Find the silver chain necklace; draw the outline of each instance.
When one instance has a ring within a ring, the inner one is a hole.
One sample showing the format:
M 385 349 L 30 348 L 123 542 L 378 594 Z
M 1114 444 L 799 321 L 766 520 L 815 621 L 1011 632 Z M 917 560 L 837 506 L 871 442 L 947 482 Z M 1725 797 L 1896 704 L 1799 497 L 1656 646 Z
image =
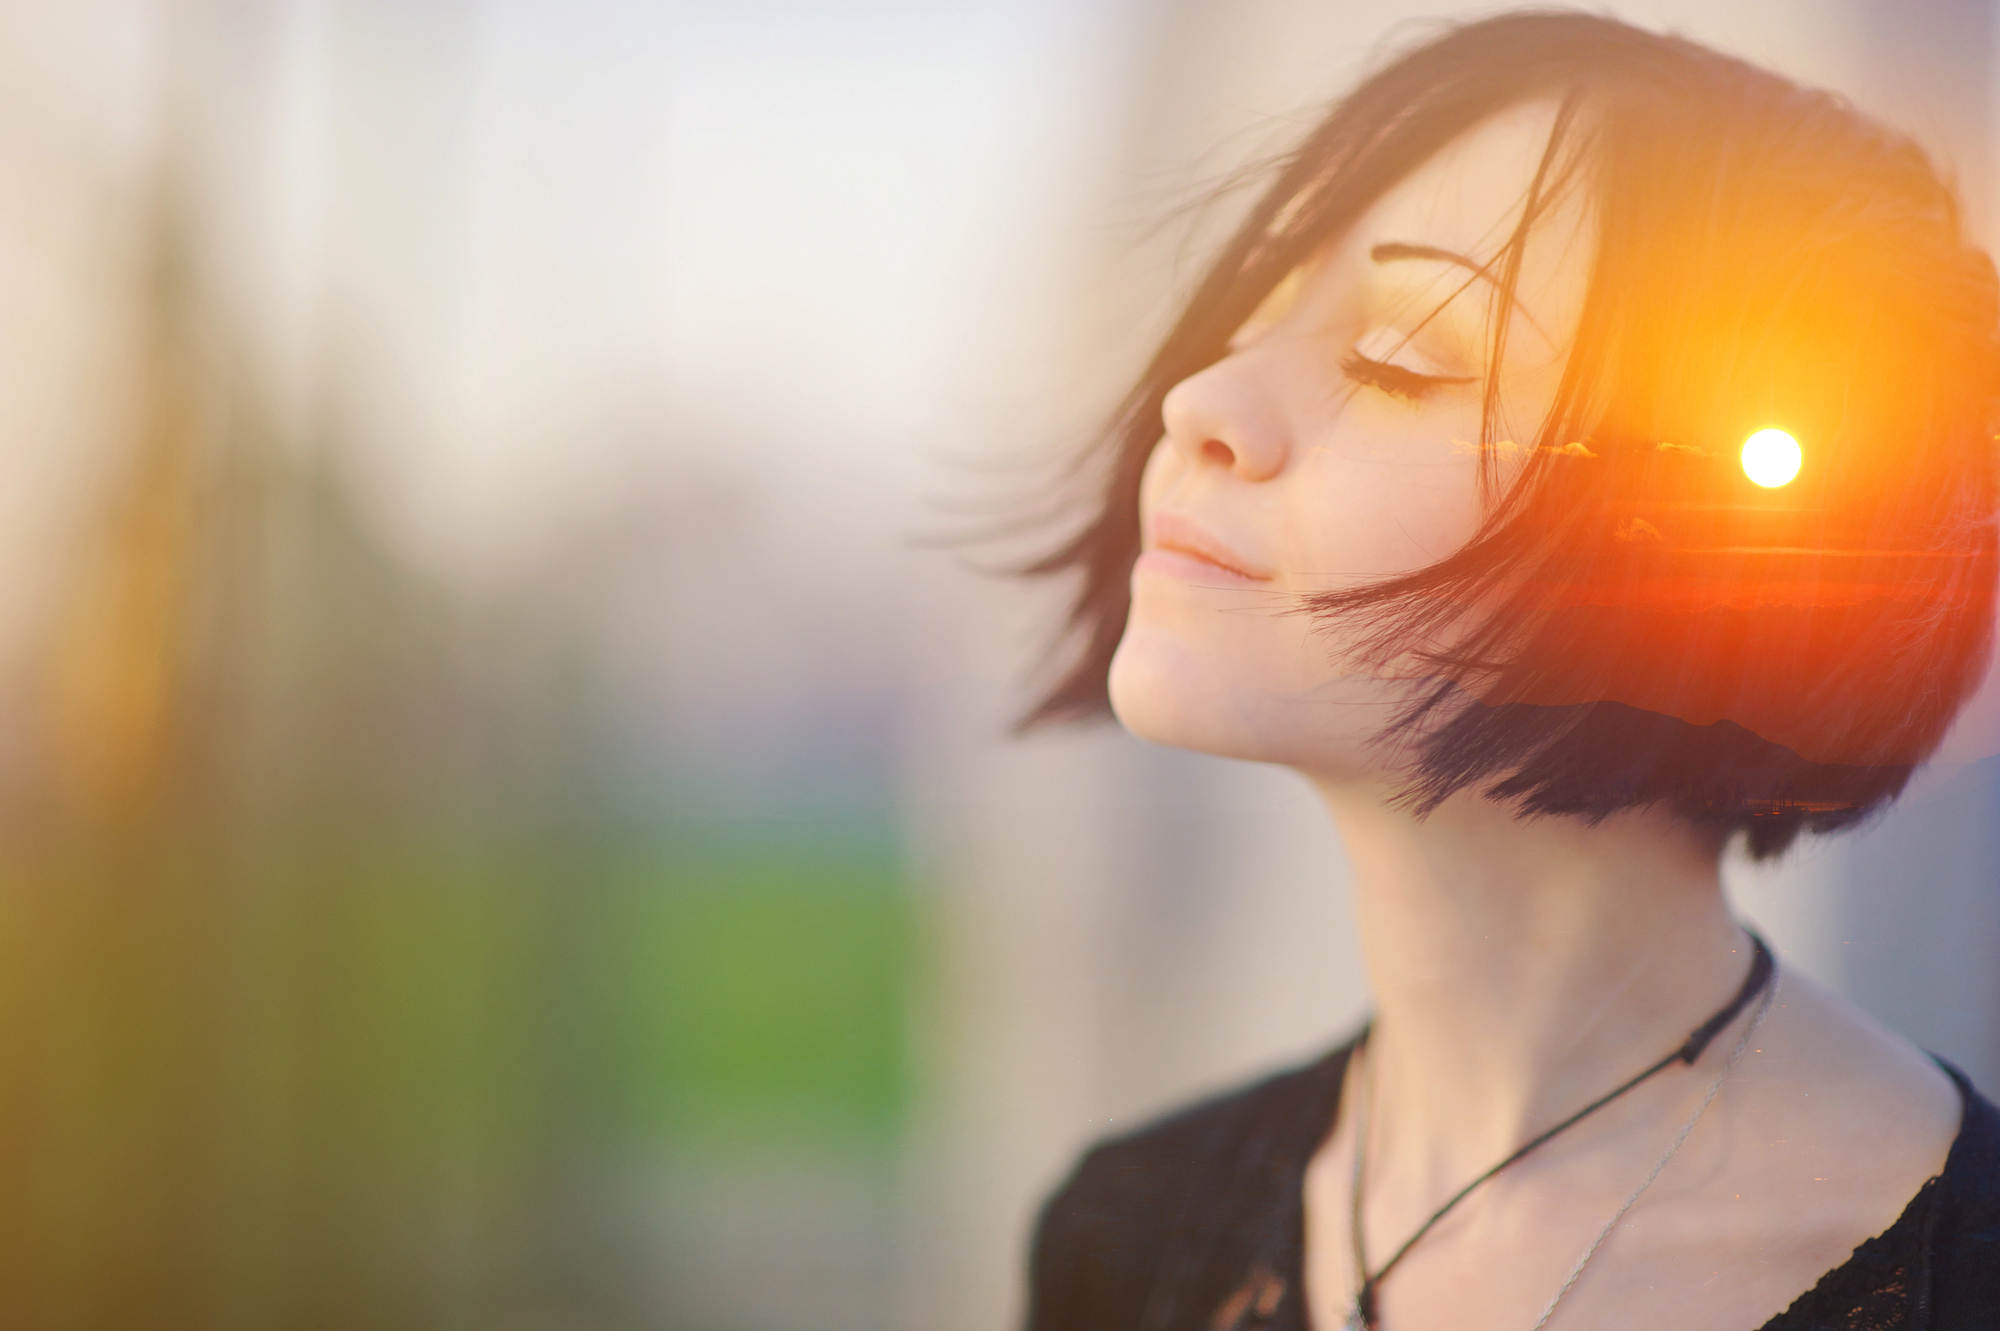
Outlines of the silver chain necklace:
M 1530 1330 L 1542 1331 L 1601 1247 L 1636 1202 L 1647 1191 L 1684 1144 L 1741 1059 L 1774 1003 L 1779 981 L 1774 964 L 1753 1017 L 1700 1102 L 1639 1185 L 1623 1201 L 1579 1257 Z M 1372 1331 L 1380 1324 L 1373 1307 L 1374 1285 L 1388 1272 L 1386 1267 L 1372 1278 L 1367 1275 L 1361 1233 L 1363 1170 L 1366 1155 L 1369 1104 L 1372 1099 L 1373 1058 L 1365 1058 L 1358 1106 L 1352 1200 L 1351 1232 L 1357 1294 L 1343 1331 Z M 1397 1253 L 1398 1259 L 1443 1213 L 1438 1213 Z M 1469 1185 L 1447 1208 L 1471 1190 Z M 1497 1168 L 1475 1182 L 1484 1182 Z

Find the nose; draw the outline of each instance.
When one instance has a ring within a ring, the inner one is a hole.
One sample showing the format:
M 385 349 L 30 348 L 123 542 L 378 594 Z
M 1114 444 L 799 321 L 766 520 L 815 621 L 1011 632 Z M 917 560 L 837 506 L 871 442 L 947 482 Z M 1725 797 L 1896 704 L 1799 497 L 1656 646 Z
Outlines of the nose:
M 1173 386 L 1162 403 L 1163 426 L 1168 441 L 1194 464 L 1224 468 L 1245 480 L 1258 481 L 1269 479 L 1284 469 L 1289 450 L 1285 430 L 1270 396 L 1261 389 L 1250 356 L 1231 355 Z

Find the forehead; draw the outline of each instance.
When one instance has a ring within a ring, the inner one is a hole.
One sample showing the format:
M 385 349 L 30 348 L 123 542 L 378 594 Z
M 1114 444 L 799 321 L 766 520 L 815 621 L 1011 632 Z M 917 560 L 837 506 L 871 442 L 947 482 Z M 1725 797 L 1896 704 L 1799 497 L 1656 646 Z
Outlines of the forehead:
M 1487 251 L 1498 245 L 1519 220 L 1522 205 L 1553 131 L 1556 108 L 1553 102 L 1536 101 L 1502 111 L 1473 127 L 1412 171 L 1378 200 L 1367 215 L 1367 221 L 1387 228 L 1423 228 L 1426 239 L 1471 253 Z
M 1519 225 L 1533 181 L 1547 151 L 1558 108 L 1553 101 L 1535 101 L 1495 114 L 1452 142 L 1384 194 L 1357 223 L 1347 242 L 1364 264 L 1375 247 L 1387 244 L 1419 245 L 1452 252 L 1491 265 Z M 1585 192 L 1571 184 L 1546 203 L 1535 218 L 1523 250 L 1515 295 L 1523 310 L 1551 342 L 1566 343 L 1583 301 L 1594 240 Z M 1400 285 L 1459 286 L 1469 274 L 1439 261 L 1407 260 L 1384 266 L 1384 280 Z

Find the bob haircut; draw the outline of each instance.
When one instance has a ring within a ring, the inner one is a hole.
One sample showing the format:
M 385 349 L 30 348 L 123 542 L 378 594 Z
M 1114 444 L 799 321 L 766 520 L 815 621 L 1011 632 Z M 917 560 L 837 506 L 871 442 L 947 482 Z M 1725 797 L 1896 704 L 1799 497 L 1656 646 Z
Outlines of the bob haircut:
M 1826 95 L 1692 43 L 1584 13 L 1534 11 L 1466 23 L 1393 60 L 1337 105 L 1293 153 L 1217 259 L 1092 455 L 1104 480 L 1091 520 L 1025 574 L 1080 573 L 1059 678 L 1022 721 L 1023 728 L 1108 714 L 1106 673 L 1127 619 L 1142 467 L 1159 440 L 1166 391 L 1227 354 L 1227 341 L 1276 285 L 1344 232 L 1393 184 L 1489 116 L 1531 100 L 1555 103 L 1554 127 L 1515 230 L 1484 263 L 1495 281 L 1479 457 L 1483 523 L 1463 547 L 1431 566 L 1352 589 L 1309 595 L 1298 609 L 1333 627 L 1363 662 L 1422 661 L 1424 680 L 1390 729 L 1414 756 L 1403 798 L 1422 813 L 1468 785 L 1533 814 L 1605 815 L 1660 804 L 1723 837 L 1742 829 L 1754 857 L 1778 854 L 1801 833 L 1846 827 L 1895 797 L 1936 744 L 1985 669 L 1994 607 L 1995 269 L 1965 241 L 1954 196 L 1917 145 Z M 1520 256 L 1534 224 L 1569 190 L 1583 190 L 1598 236 L 1589 287 L 1554 400 L 1533 441 L 1496 440 L 1497 374 Z M 1736 465 L 1746 435 L 1777 424 L 1799 439 L 1806 461 L 1792 485 L 1765 491 Z

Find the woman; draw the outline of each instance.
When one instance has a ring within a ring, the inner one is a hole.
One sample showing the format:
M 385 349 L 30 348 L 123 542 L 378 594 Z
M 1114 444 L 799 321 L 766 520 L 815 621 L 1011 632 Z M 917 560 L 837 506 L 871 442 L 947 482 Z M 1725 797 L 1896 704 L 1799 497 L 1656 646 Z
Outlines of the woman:
M 1958 1328 L 2000 1325 L 2000 1113 L 1962 1078 L 1773 959 L 1728 913 L 1717 859 L 1736 835 L 1760 858 L 1881 808 L 1932 749 L 1984 669 L 1994 596 L 1995 275 L 1921 151 L 1839 102 L 1707 50 L 1590 15 L 1535 12 L 1464 25 L 1392 63 L 1343 101 L 1294 154 L 1193 298 L 1113 430 L 1099 515 L 1038 571 L 1080 571 L 1073 663 L 1030 722 L 1114 713 L 1154 742 L 1296 768 L 1316 785 L 1348 845 L 1374 1015 L 1361 1037 L 1322 1060 L 1094 1149 L 1048 1205 L 1035 1240 L 1030 1324 L 1039 1331 L 1301 1328 Z

